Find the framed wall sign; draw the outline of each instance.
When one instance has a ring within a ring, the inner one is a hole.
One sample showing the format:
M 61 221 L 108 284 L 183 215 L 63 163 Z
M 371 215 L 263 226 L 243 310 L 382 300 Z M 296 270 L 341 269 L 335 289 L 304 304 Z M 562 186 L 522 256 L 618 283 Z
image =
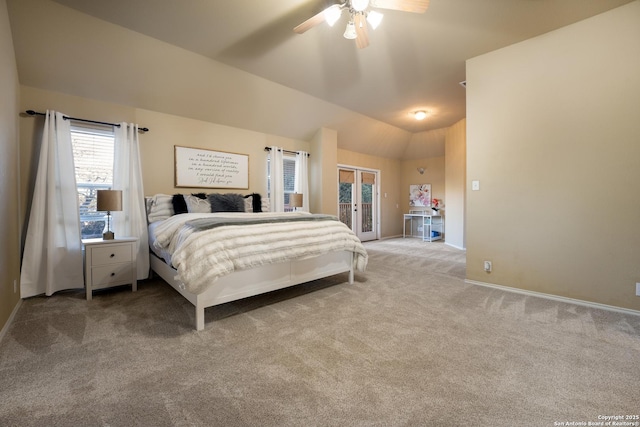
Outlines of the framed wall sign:
M 180 146 L 175 145 L 174 149 L 175 163 L 175 187 L 212 188 L 249 189 L 249 155 Z

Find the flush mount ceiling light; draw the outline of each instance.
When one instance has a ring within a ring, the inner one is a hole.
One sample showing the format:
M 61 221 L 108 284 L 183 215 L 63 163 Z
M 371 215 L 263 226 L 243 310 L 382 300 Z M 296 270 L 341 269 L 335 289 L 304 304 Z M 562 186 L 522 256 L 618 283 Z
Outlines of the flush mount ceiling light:
M 418 120 L 422 120 L 426 118 L 427 116 L 427 112 L 423 110 L 418 110 L 420 111 L 415 111 L 413 114 L 415 119 Z
M 369 45 L 368 30 L 368 24 L 375 30 L 380 24 L 384 15 L 374 10 L 370 10 L 371 7 L 417 13 L 423 13 L 427 10 L 430 0 L 341 0 L 340 2 L 332 5 L 295 27 L 294 32 L 301 34 L 321 23 L 325 20 L 331 27 L 338 21 L 342 14 L 343 10 L 347 11 L 349 16 L 349 20 L 343 36 L 348 39 L 355 39 L 357 48 L 364 48 Z

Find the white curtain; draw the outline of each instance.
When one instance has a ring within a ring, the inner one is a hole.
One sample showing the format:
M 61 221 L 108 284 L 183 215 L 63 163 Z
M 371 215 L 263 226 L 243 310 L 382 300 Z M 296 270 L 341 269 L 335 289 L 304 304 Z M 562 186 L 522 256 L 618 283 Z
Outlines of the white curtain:
M 282 149 L 272 146 L 270 152 L 270 209 L 274 212 L 284 212 L 284 176 L 283 153 Z
M 116 238 L 121 237 L 134 237 L 138 239 L 137 268 L 137 276 L 139 280 L 148 278 L 149 272 L 149 257 L 148 234 L 141 167 L 139 148 L 138 125 L 123 122 L 115 130 L 114 174 L 113 183 L 113 190 L 122 190 L 122 211 L 112 212 L 114 233 Z
M 308 173 L 308 153 L 304 151 L 295 152 L 297 157 L 295 167 L 295 192 L 303 194 L 303 206 L 301 210 L 308 212 L 310 211 L 309 204 L 309 196 Z
M 34 191 L 24 249 L 21 271 L 21 297 L 25 298 L 45 293 L 48 297 L 59 290 L 80 288 L 84 286 L 81 238 L 77 190 L 69 121 L 64 119 L 62 113 L 47 110 L 46 114 Z

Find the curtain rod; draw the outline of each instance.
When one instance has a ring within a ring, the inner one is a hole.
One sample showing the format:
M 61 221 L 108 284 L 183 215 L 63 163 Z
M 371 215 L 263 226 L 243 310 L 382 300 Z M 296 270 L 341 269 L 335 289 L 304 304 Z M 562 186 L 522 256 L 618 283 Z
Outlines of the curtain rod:
M 297 154 L 297 152 L 283 149 L 278 149 L 286 153 L 295 154 Z M 265 147 L 264 146 L 264 151 L 271 151 L 271 147 L 267 147 L 269 146 Z M 310 153 L 307 153 L 307 157 L 310 157 Z
M 104 122 L 85 119 L 75 118 L 73 117 L 63 116 L 63 120 L 73 120 L 90 123 L 105 125 L 119 127 L 122 125 L 115 123 Z M 38 115 L 45 116 L 45 113 L 37 112 L 33 110 L 26 110 L 26 114 L 31 116 Z M 138 130 L 140 132 L 147 132 L 150 130 L 145 127 L 139 127 Z

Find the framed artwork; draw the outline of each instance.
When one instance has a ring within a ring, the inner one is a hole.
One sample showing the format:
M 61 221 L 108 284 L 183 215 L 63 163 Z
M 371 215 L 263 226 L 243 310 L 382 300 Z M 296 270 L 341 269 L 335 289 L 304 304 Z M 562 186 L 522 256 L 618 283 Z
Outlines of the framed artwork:
M 178 146 L 174 146 L 175 166 L 175 187 L 249 189 L 249 155 Z
M 410 207 L 427 207 L 431 206 L 431 184 L 411 184 L 410 187 Z

